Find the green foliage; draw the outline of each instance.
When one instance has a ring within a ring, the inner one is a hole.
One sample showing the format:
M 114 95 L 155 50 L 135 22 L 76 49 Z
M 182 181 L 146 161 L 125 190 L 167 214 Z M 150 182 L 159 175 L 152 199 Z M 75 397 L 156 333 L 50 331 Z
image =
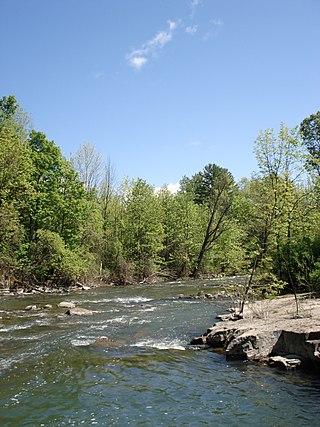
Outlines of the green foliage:
M 19 220 L 18 212 L 12 204 L 4 203 L 2 201 L 2 205 L 0 207 L 0 270 L 3 269 L 9 270 L 14 268 L 16 266 L 18 254 L 22 243 L 23 242 L 24 232 Z
M 108 162 L 103 174 L 101 156 L 92 145 L 86 144 L 79 149 L 71 163 L 64 158 L 60 149 L 41 132 L 30 131 L 30 121 L 13 96 L 0 99 L 0 277 L 17 277 L 17 280 L 50 284 L 54 286 L 68 286 L 76 280 L 111 280 L 121 284 L 149 279 L 158 275 L 177 277 L 203 274 L 236 274 L 249 272 L 249 282 L 243 289 L 243 301 L 251 293 L 259 292 L 266 297 L 278 292 L 285 286 L 295 292 L 312 288 L 319 289 L 320 251 L 320 186 L 319 159 L 320 111 L 305 119 L 299 128 L 290 129 L 282 123 L 278 133 L 268 129 L 260 133 L 255 143 L 259 172 L 250 179 L 244 179 L 237 186 L 228 170 L 211 163 L 191 178 L 185 177 L 181 180 L 181 190 L 175 195 L 164 189 L 159 192 L 143 180 L 126 180 L 115 190 L 112 166 Z
M 16 100 L 14 96 L 10 95 L 9 97 L 5 96 L 1 99 L 0 100 L 0 126 L 4 125 L 3 124 L 14 116 L 18 108 L 18 105 Z
M 162 248 L 163 234 L 163 230 L 159 213 L 160 207 L 157 199 L 154 193 L 154 188 L 139 178 L 137 181 L 133 181 L 127 193 L 125 203 L 124 237 L 123 244 L 125 258 L 129 261 L 135 263 L 135 271 L 138 278 L 142 279 L 149 276 L 155 272 L 158 259 L 158 255 Z
M 34 195 L 29 205 L 29 237 L 31 242 L 34 238 L 35 234 L 38 229 L 45 229 L 50 230 L 59 234 L 70 248 L 76 247 L 79 243 L 81 237 L 80 232 L 89 214 L 89 208 L 85 191 L 81 182 L 79 181 L 76 173 L 69 162 L 64 159 L 59 148 L 52 141 L 48 141 L 43 133 L 32 131 L 30 136 L 29 143 L 34 168 L 31 178 L 31 183 L 34 190 Z
M 248 269 L 245 246 L 245 234 L 243 230 L 236 222 L 229 221 L 229 227 L 217 242 L 214 249 L 209 252 L 204 263 L 206 270 L 219 274 L 223 274 L 227 276 L 246 273 Z
M 25 143 L 20 138 L 15 131 L 12 125 L 0 128 L 0 205 L 6 201 L 12 204 L 19 210 L 24 208 L 32 193 L 32 187 L 30 184 L 30 175 L 32 171 L 31 153 Z
M 318 295 L 320 291 L 320 261 L 317 261 L 314 266 L 314 268 L 310 275 L 310 282 L 312 286 L 312 288 Z
M 22 143 L 26 140 L 30 131 L 30 119 L 28 115 L 23 111 L 17 102 L 14 96 L 4 96 L 0 101 L 0 132 L 4 129 L 9 128 L 13 131 L 14 135 L 19 138 Z
M 235 187 L 235 183 L 231 174 L 228 170 L 220 167 L 214 164 L 207 164 L 203 170 L 195 175 L 190 179 L 184 178 L 181 184 L 184 191 L 189 192 L 194 201 L 197 205 L 203 206 L 203 210 L 207 216 L 207 220 L 203 232 L 203 240 L 196 260 L 194 265 L 193 274 L 194 278 L 198 277 L 203 261 L 205 255 L 214 245 L 228 229 L 229 212 L 231 209 Z
M 309 155 L 306 163 L 320 175 L 320 110 L 316 113 L 311 115 L 303 120 L 300 126 L 300 130 L 302 135 L 303 141 L 308 151 Z
M 172 276 L 188 276 L 201 245 L 202 222 L 201 217 L 201 208 L 195 204 L 187 193 L 181 192 L 175 195 L 171 194 L 168 190 L 162 190 L 157 196 L 161 206 L 160 212 L 162 213 L 162 224 L 164 233 L 163 246 L 161 253 L 161 262 L 164 268 L 167 269 Z
M 87 253 L 84 257 L 78 252 L 67 249 L 61 236 L 48 230 L 42 230 L 40 229 L 36 231 L 36 236 L 30 247 L 30 274 L 38 281 L 42 283 L 50 281 L 54 286 L 61 285 L 70 285 L 72 282 L 85 276 L 89 268 L 90 260 Z

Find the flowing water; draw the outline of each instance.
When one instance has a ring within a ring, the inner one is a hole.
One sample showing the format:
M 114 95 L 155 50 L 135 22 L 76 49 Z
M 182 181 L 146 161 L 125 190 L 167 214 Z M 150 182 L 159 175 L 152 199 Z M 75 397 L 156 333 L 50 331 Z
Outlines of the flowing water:
M 201 333 L 214 322 L 215 315 L 224 311 L 227 303 L 225 299 L 207 300 L 176 299 L 175 295 L 196 293 L 200 288 L 209 293 L 212 286 L 217 286 L 217 281 L 200 281 L 97 289 L 66 295 L 39 295 L 15 297 L 0 297 L 0 409 L 0 427 L 43 426 L 281 426 L 319 426 L 320 379 L 297 372 L 283 372 L 252 363 L 226 362 L 224 356 L 213 352 L 191 350 L 187 345 L 191 338 Z M 71 301 L 95 312 L 93 316 L 60 316 L 66 309 L 24 311 L 25 306 L 32 304 L 51 304 L 55 307 L 59 301 Z

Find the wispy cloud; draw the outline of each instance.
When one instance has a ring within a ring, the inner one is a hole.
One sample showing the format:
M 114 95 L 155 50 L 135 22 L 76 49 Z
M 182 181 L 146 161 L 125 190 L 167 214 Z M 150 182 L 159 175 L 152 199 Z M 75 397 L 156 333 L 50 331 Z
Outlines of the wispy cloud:
M 190 17 L 193 18 L 195 15 L 197 7 L 199 6 L 202 1 L 203 0 L 191 0 L 191 5 L 190 3 L 191 11 Z
M 207 31 L 203 37 L 203 41 L 206 41 L 218 33 L 220 27 L 221 28 L 224 24 L 224 22 L 220 19 L 214 19 L 210 20 L 211 27 L 212 25 L 212 28 Z
M 134 49 L 126 55 L 126 59 L 129 65 L 138 70 L 140 70 L 148 61 L 151 56 L 156 56 L 158 51 L 161 49 L 168 43 L 172 40 L 174 31 L 179 24 L 179 21 L 173 21 L 169 20 L 167 29 L 158 32 L 153 38 L 142 44 L 140 48 Z
M 224 24 L 224 22 L 220 19 L 213 19 L 210 21 L 213 25 L 218 26 L 223 26 Z
M 93 71 L 92 74 L 93 78 L 97 80 L 103 79 L 105 76 L 105 72 L 103 71 Z
M 188 4 L 191 11 L 191 15 L 174 20 L 167 20 L 167 29 L 159 31 L 150 39 L 143 43 L 138 48 L 134 48 L 126 54 L 125 59 L 129 66 L 138 71 L 142 69 L 151 59 L 157 57 L 159 51 L 165 47 L 172 40 L 176 30 L 179 26 L 180 31 L 192 36 L 199 34 L 203 41 L 206 41 L 216 34 L 225 23 L 220 19 L 212 19 L 207 21 L 207 30 L 201 37 L 200 32 L 200 27 L 194 21 L 194 17 L 199 6 L 204 4 L 204 0 L 189 0 Z
M 194 140 L 192 141 L 187 145 L 194 147 L 196 147 L 202 145 L 202 142 L 198 140 Z
M 198 25 L 194 25 L 192 26 L 187 26 L 185 29 L 186 33 L 191 34 L 189 35 L 194 35 L 198 30 Z

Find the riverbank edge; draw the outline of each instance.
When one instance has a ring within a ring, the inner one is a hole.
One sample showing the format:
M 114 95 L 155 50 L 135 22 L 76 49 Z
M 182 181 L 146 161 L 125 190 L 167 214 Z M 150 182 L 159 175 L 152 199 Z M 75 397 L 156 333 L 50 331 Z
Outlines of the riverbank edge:
M 269 300 L 265 300 L 249 304 L 245 308 L 243 318 L 239 319 L 232 314 L 217 316 L 220 321 L 216 323 L 201 335 L 192 339 L 190 345 L 200 349 L 207 349 L 224 353 L 227 360 L 245 360 L 258 362 L 287 369 L 301 368 L 306 371 L 320 373 L 320 298 L 299 297 L 299 316 L 296 315 L 296 308 L 294 296 L 286 296 Z
M 69 287 L 48 287 L 44 285 L 32 286 L 29 285 L 24 287 L 23 286 L 15 288 L 14 290 L 7 288 L 0 288 L 0 296 L 10 296 L 14 297 L 21 296 L 26 296 L 44 294 L 57 294 L 66 295 L 71 293 L 75 293 L 81 291 L 88 291 L 96 288 L 103 287 L 111 287 L 117 285 L 106 283 L 95 283 L 85 284 L 80 282 L 76 282 L 75 284 Z
M 189 277 L 181 277 L 171 278 L 160 276 L 152 276 L 141 281 L 125 282 L 94 280 L 84 282 L 76 281 L 71 286 L 55 286 L 51 284 L 44 283 L 35 285 L 31 285 L 30 283 L 22 283 L 19 285 L 11 286 L 5 285 L 0 279 L 0 296 L 28 296 L 34 294 L 68 294 L 81 291 L 86 291 L 97 288 L 106 287 L 126 287 L 142 285 L 150 285 L 170 283 L 179 283 L 183 281 L 194 281 Z M 241 282 L 246 276 L 243 275 L 239 276 L 221 276 L 213 274 L 209 274 L 200 278 L 202 280 L 216 281 L 229 279 L 233 280 L 236 278 Z M 198 297 L 198 295 L 188 295 L 191 297 Z M 219 296 L 219 293 L 213 297 Z
M 18 286 L 13 289 L 4 286 L 0 287 L 0 296 L 27 296 L 39 294 L 60 294 L 65 295 L 81 291 L 88 291 L 96 288 L 123 287 L 146 284 L 153 284 L 153 281 L 147 282 L 119 283 L 115 282 L 95 281 L 87 282 L 83 283 L 78 281 L 73 284 L 67 287 L 61 286 L 47 286 L 46 284 L 40 285 L 36 285 L 32 286 L 29 284 Z

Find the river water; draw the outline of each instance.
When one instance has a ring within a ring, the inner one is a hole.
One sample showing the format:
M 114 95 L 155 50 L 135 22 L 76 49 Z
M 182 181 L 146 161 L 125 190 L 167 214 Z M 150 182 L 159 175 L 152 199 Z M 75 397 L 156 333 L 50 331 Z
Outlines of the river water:
M 38 295 L 15 297 L 0 297 L 0 427 L 45 426 L 280 426 L 319 426 L 320 379 L 297 372 L 283 372 L 252 363 L 238 362 L 226 362 L 223 355 L 207 351 L 196 351 L 186 347 L 191 338 L 200 334 L 215 321 L 216 314 L 223 312 L 229 303 L 226 299 L 204 300 L 176 299 L 177 294 L 192 294 L 201 290 L 208 292 L 219 283 L 213 280 L 108 288 L 96 288 L 90 291 L 65 295 Z M 24 311 L 25 306 L 32 304 L 51 304 L 55 307 L 61 301 L 69 301 L 95 312 L 92 317 L 60 316 L 66 309 Z

